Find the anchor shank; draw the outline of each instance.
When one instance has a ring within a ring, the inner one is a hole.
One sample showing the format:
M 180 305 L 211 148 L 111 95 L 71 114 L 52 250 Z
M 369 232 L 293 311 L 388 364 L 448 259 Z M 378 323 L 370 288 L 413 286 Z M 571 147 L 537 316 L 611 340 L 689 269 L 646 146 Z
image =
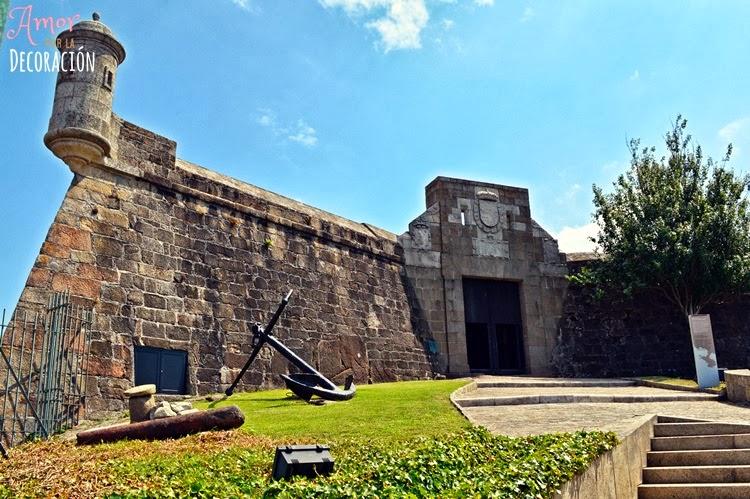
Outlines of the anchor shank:
M 256 357 L 263 345 L 264 345 L 266 336 L 259 334 L 261 330 L 256 326 L 254 326 L 254 340 L 255 346 L 248 360 L 229 388 L 225 392 L 226 396 L 231 396 L 234 390 Z
M 318 376 L 320 379 L 321 383 L 327 385 L 326 388 L 332 389 L 336 389 L 336 385 L 334 384 L 288 348 L 275 337 L 264 332 L 263 333 L 263 340 L 266 342 L 280 353 L 288 360 L 298 368 L 304 372 Z

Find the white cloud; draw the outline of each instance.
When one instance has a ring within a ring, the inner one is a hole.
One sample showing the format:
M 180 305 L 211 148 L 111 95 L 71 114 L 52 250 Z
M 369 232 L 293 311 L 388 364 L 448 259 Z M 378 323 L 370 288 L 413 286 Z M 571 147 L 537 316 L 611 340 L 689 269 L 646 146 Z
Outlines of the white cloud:
M 241 9 L 254 14 L 258 14 L 260 11 L 260 7 L 253 2 L 253 0 L 231 0 L 231 2 Z
M 231 0 L 233 4 L 237 5 L 239 7 L 244 10 L 250 10 L 250 0 Z
M 723 126 L 718 132 L 719 137 L 725 142 L 732 143 L 733 149 L 733 153 L 732 157 L 735 159 L 739 157 L 746 147 L 750 147 L 750 116 L 737 119 Z
M 257 123 L 265 127 L 271 127 L 271 128 L 275 127 L 276 118 L 274 114 L 271 110 L 267 109 L 263 109 L 259 110 L 260 114 L 257 119 Z
M 318 142 L 317 131 L 303 119 L 298 119 L 296 123 L 287 125 L 280 124 L 273 110 L 266 108 L 262 108 L 258 110 L 258 115 L 256 119 L 257 124 L 271 131 L 274 136 L 300 144 L 306 147 L 312 147 L 316 146 Z
M 394 0 L 389 7 L 387 16 L 367 24 L 367 26 L 376 30 L 380 33 L 385 52 L 395 49 L 414 49 L 421 48 L 421 40 L 420 35 L 422 30 L 427 24 L 429 15 L 423 0 Z
M 318 141 L 316 130 L 310 126 L 303 120 L 299 119 L 296 125 L 296 128 L 293 135 L 289 135 L 287 139 L 301 144 L 306 147 L 314 147 Z
M 379 37 L 379 46 L 387 53 L 393 50 L 399 50 L 418 49 L 422 47 L 422 35 L 430 20 L 430 10 L 438 4 L 451 5 L 459 4 L 458 0 L 318 0 L 319 4 L 325 8 L 332 9 L 343 9 L 353 20 L 378 33 Z M 462 0 L 480 7 L 490 7 L 495 4 L 495 0 Z M 441 20 L 439 24 L 443 32 L 450 31 L 455 25 L 454 20 L 445 18 Z M 523 12 L 521 21 L 526 22 L 536 15 L 535 10 L 528 5 Z M 433 37 L 435 43 L 441 47 L 445 41 L 442 37 Z
M 391 2 L 388 0 L 319 0 L 324 7 L 343 7 L 348 13 L 353 14 L 363 10 L 366 11 L 378 7 L 386 6 Z
M 530 6 L 527 6 L 524 10 L 522 16 L 520 20 L 520 22 L 524 23 L 530 21 L 536 14 L 535 10 Z
M 745 117 L 733 121 L 727 124 L 719 130 L 718 135 L 724 140 L 730 142 L 737 140 L 742 135 L 746 132 L 750 124 L 750 117 Z
M 593 252 L 596 246 L 589 238 L 595 236 L 598 232 L 598 225 L 594 223 L 590 223 L 577 227 L 564 226 L 557 236 L 559 250 L 567 253 L 586 252 Z
M 601 171 L 607 174 L 620 173 L 628 168 L 629 164 L 622 161 L 617 160 L 613 160 L 606 163 L 601 166 Z
M 349 15 L 366 17 L 381 16 L 364 24 L 369 28 L 379 32 L 382 46 L 385 52 L 398 49 L 416 49 L 421 48 L 421 33 L 429 21 L 429 14 L 424 0 L 318 0 L 325 8 L 343 8 Z
M 638 69 L 635 69 L 633 73 L 629 76 L 629 80 L 632 81 L 636 81 L 640 79 L 640 74 Z
M 577 183 L 573 183 L 562 196 L 561 200 L 567 203 L 573 201 L 576 197 L 578 193 L 581 189 L 581 185 Z

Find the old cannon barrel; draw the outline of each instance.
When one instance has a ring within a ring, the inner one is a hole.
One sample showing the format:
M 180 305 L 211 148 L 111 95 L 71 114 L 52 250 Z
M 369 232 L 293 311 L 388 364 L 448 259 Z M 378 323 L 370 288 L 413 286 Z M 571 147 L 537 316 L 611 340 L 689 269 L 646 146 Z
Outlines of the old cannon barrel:
M 77 434 L 77 443 L 80 445 L 95 444 L 118 441 L 124 439 L 157 440 L 177 438 L 200 432 L 214 430 L 228 430 L 240 427 L 244 422 L 244 415 L 237 406 L 222 408 L 197 412 L 189 414 L 129 424 L 124 424 L 82 431 Z

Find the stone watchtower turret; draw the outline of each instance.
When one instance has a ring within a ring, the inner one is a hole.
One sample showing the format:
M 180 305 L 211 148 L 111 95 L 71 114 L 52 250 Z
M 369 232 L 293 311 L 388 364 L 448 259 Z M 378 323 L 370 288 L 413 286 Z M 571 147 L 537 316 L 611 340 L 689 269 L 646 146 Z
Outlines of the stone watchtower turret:
M 61 66 L 57 78 L 55 96 L 48 131 L 44 137 L 44 144 L 74 171 L 90 163 L 102 163 L 111 152 L 111 139 L 112 104 L 117 68 L 125 58 L 125 50 L 108 27 L 99 20 L 99 15 L 94 13 L 93 20 L 81 21 L 59 35 L 57 39 L 61 57 Z M 71 66 L 80 69 L 72 61 L 83 57 L 94 58 L 93 70 L 71 70 Z

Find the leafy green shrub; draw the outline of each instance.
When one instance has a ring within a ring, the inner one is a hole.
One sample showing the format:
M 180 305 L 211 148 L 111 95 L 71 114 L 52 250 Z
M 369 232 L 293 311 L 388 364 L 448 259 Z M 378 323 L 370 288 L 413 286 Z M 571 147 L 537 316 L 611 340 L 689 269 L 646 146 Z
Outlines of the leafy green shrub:
M 393 444 L 382 443 L 362 445 L 361 441 L 339 442 L 332 450 L 337 460 L 335 474 L 315 479 L 298 478 L 288 481 L 268 481 L 273 452 L 268 449 L 231 449 L 213 455 L 197 454 L 166 462 L 159 458 L 128 462 L 118 461 L 113 468 L 114 482 L 125 485 L 135 476 L 147 474 L 155 480 L 147 490 L 134 491 L 115 486 L 122 491 L 113 497 L 182 497 L 277 497 L 281 498 L 312 497 L 463 497 L 469 496 L 527 498 L 549 498 L 558 487 L 583 470 L 597 457 L 616 445 L 617 439 L 613 433 L 589 432 L 563 433 L 515 438 L 503 436 L 494 436 L 484 429 L 473 428 L 459 433 Z
M 425 439 L 390 450 L 363 447 L 347 454 L 346 459 L 342 459 L 337 473 L 327 478 L 314 480 L 300 479 L 289 482 L 272 482 L 266 490 L 265 496 L 298 497 L 302 496 L 339 497 L 386 496 L 444 497 L 455 496 L 548 497 L 562 484 L 585 469 L 595 458 L 616 445 L 616 436 L 597 432 L 581 432 L 569 434 L 555 434 L 517 438 L 494 436 L 484 429 L 475 428 L 456 435 Z

